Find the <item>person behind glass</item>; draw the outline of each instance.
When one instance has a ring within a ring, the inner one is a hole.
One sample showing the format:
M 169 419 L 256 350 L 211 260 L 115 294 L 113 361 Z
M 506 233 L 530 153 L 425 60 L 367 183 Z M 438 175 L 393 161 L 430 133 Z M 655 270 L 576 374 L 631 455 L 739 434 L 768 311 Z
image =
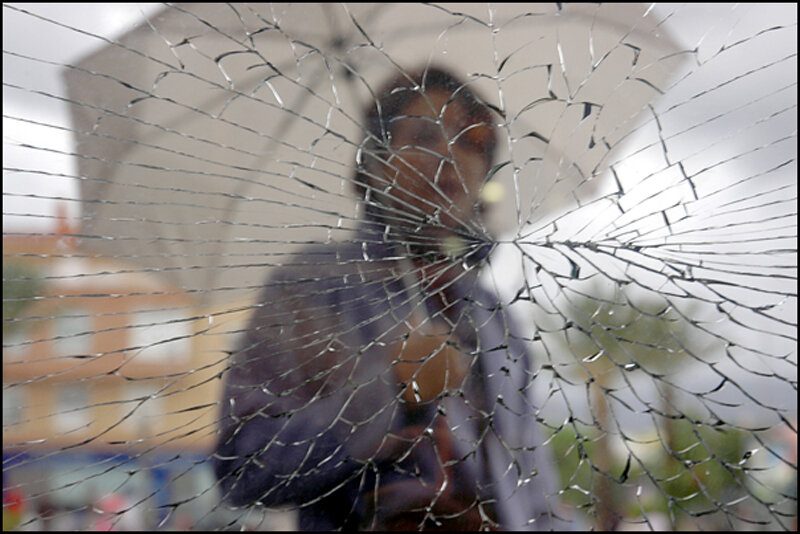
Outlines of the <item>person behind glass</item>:
M 509 334 L 514 324 L 494 295 L 476 284 L 476 273 L 491 248 L 483 225 L 481 191 L 493 165 L 497 137 L 490 110 L 467 85 L 443 69 L 429 68 L 398 76 L 384 87 L 366 113 L 367 136 L 358 153 L 355 187 L 366 208 L 362 223 L 353 240 L 309 247 L 285 264 L 265 285 L 247 330 L 226 371 L 220 435 L 213 461 L 224 499 L 232 505 L 297 506 L 300 530 L 368 529 L 384 530 L 558 529 L 549 501 L 557 489 L 528 388 L 532 371 L 524 344 Z

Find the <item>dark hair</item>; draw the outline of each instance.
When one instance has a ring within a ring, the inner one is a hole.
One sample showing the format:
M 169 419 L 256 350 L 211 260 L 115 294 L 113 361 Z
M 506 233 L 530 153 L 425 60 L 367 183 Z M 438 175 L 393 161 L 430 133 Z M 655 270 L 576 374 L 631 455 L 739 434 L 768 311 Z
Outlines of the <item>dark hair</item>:
M 358 165 L 355 178 L 356 190 L 362 195 L 367 184 L 370 165 L 369 161 L 386 161 L 390 149 L 392 121 L 409 105 L 422 94 L 434 89 L 442 90 L 451 94 L 451 100 L 459 100 L 466 109 L 472 123 L 484 123 L 491 124 L 492 120 L 490 109 L 464 82 L 441 68 L 429 67 L 413 73 L 403 73 L 386 83 L 377 94 L 377 100 L 366 108 L 365 117 L 366 137 L 359 150 Z M 484 154 L 489 167 L 494 160 L 497 140 L 493 134 L 485 145 Z

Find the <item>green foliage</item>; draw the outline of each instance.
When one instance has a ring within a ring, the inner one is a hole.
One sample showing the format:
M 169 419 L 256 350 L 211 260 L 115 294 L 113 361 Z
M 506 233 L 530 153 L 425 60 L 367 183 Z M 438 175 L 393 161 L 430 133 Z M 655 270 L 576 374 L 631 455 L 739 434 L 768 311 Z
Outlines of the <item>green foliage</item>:
M 615 366 L 621 369 L 634 364 L 651 374 L 665 374 L 685 359 L 685 343 L 694 330 L 691 324 L 679 314 L 677 310 L 662 300 L 633 298 L 622 292 L 606 295 L 599 291 L 591 296 L 575 293 L 562 308 L 573 326 L 565 333 L 570 352 L 579 360 L 588 362 L 590 368 L 600 374 Z
M 646 454 L 638 453 L 628 459 L 629 451 L 616 449 L 610 457 L 599 457 L 609 449 L 602 446 L 602 440 L 609 438 L 594 429 L 575 424 L 566 425 L 553 435 L 551 443 L 560 475 L 563 501 L 568 505 L 587 514 L 592 522 L 596 521 L 597 509 L 604 506 L 610 507 L 615 515 L 626 521 L 642 521 L 656 513 L 671 519 L 673 528 L 685 527 L 707 512 L 716 511 L 722 504 L 733 502 L 746 494 L 742 473 L 738 466 L 744 452 L 747 435 L 741 431 L 731 429 L 717 430 L 706 427 L 697 428 L 686 420 L 666 422 L 664 432 L 673 443 L 667 446 L 655 436 Z M 713 517 L 704 519 L 704 528 L 726 528 L 723 517 Z
M 43 283 L 37 270 L 22 262 L 4 261 L 3 266 L 3 337 L 16 333 L 24 323 L 9 320 L 23 318 L 25 311 L 34 301 L 33 299 L 41 294 Z
M 696 362 L 699 354 L 706 358 L 713 353 L 691 319 L 696 309 L 695 304 L 683 302 L 681 310 L 658 294 L 633 296 L 617 289 L 604 292 L 600 286 L 587 285 L 582 292 L 572 291 L 558 305 L 569 325 L 564 336 L 549 338 L 549 354 L 560 355 L 559 373 L 571 383 L 587 382 L 587 398 L 597 426 L 573 420 L 557 430 L 551 439 L 561 478 L 564 502 L 586 513 L 596 529 L 618 529 L 629 520 L 641 525 L 646 518 L 660 517 L 674 528 L 729 528 L 725 514 L 712 514 L 747 494 L 740 465 L 748 434 L 742 431 L 700 424 L 693 408 L 675 406 L 670 380 Z M 635 438 L 622 433 L 616 417 L 625 417 L 624 412 L 612 412 L 606 392 L 628 387 L 622 376 L 639 376 L 638 387 L 659 388 L 655 409 L 671 416 L 657 415 L 649 429 L 623 430 L 636 433 Z

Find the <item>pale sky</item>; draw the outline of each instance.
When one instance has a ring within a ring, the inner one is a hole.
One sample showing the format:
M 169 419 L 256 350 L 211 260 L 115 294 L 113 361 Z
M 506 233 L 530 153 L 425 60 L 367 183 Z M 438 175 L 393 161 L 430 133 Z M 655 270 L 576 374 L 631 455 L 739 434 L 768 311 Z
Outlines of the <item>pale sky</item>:
M 35 68 L 29 60 L 18 61 L 4 54 L 3 81 L 25 89 L 3 88 L 3 168 L 35 169 L 64 174 L 76 174 L 76 165 L 71 157 L 60 153 L 27 149 L 18 145 L 25 144 L 71 153 L 73 142 L 70 132 L 10 119 L 14 117 L 69 128 L 70 122 L 66 105 L 55 99 L 34 94 L 30 89 L 62 96 L 64 92 L 59 67 L 42 64 Z M 4 4 L 3 13 L 3 49 L 59 64 L 68 64 L 104 45 L 102 40 L 74 30 L 63 30 L 34 16 L 18 12 Z M 56 203 L 66 201 L 14 196 L 29 195 L 78 199 L 78 188 L 75 180 L 5 171 L 3 178 L 3 231 L 42 232 L 52 228 Z M 10 5 L 89 33 L 112 39 L 132 29 L 145 17 L 163 8 L 163 4 L 114 3 L 72 4 L 68 3 L 27 3 Z M 79 202 L 67 202 L 68 214 L 73 217 L 80 215 Z M 46 28 L 54 34 L 49 38 L 38 38 Z M 16 212 L 30 216 L 13 216 Z

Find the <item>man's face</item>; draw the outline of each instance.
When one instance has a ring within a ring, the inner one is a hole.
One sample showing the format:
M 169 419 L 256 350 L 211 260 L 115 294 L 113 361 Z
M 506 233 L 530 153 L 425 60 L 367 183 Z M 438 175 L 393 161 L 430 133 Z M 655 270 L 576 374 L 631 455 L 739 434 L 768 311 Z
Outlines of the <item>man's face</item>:
M 474 122 L 464 104 L 458 99 L 449 102 L 450 94 L 444 90 L 433 89 L 427 93 L 413 98 L 392 123 L 391 155 L 384 169 L 384 178 L 392 186 L 388 193 L 389 201 L 399 214 L 408 214 L 412 221 L 427 221 L 420 228 L 419 234 L 422 239 L 441 244 L 460 229 L 477 228 L 482 205 L 480 199 L 481 187 L 489 169 L 485 151 L 494 134 L 491 125 Z M 417 225 L 410 221 L 407 231 L 413 232 Z

